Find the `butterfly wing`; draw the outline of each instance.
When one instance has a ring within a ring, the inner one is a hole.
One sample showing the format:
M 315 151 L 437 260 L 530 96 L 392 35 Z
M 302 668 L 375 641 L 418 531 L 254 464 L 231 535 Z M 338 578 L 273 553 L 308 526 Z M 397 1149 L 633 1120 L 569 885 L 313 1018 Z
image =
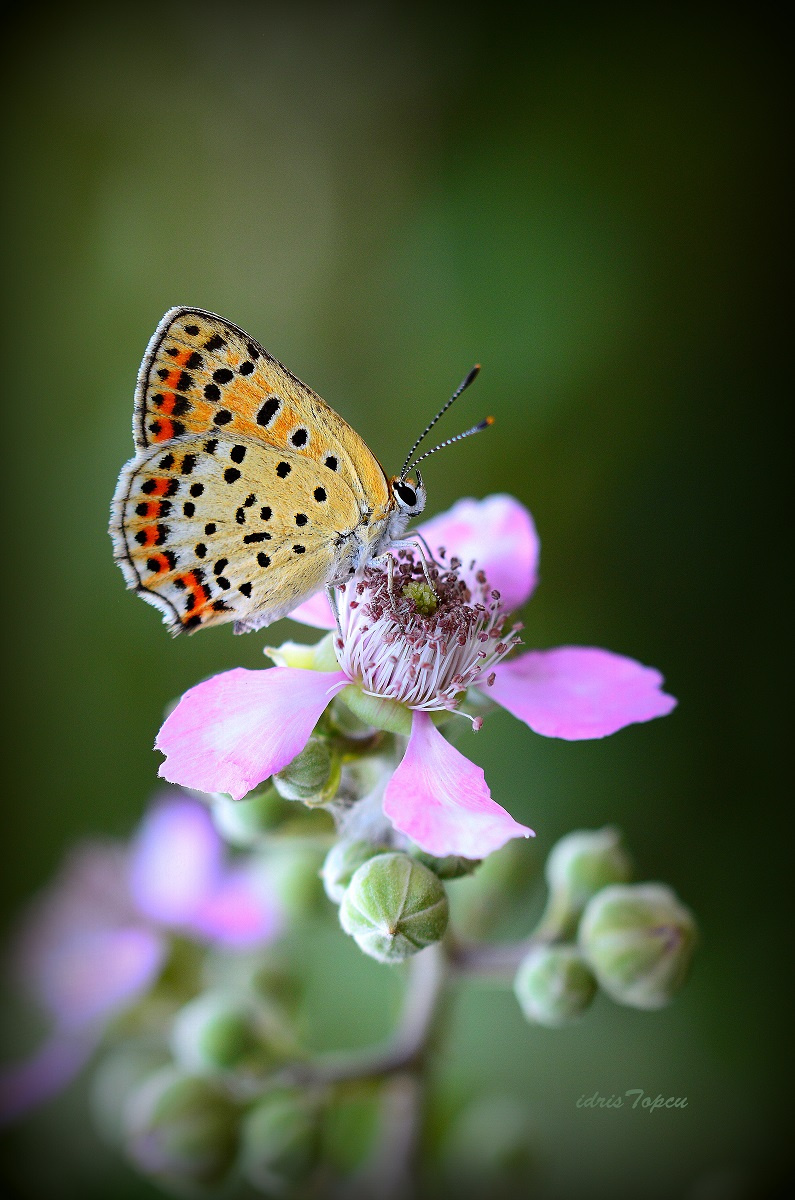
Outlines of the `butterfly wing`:
M 384 471 L 361 437 L 313 391 L 293 375 L 240 328 L 216 315 L 196 308 L 175 308 L 166 313 L 151 339 L 139 373 L 135 399 L 134 438 L 139 452 L 183 436 L 208 432 L 258 440 L 279 449 L 290 450 L 337 474 L 350 488 L 362 513 L 382 515 L 392 504 Z
M 234 620 L 238 632 L 255 629 L 286 615 L 302 601 L 338 576 L 346 561 L 346 541 L 361 522 L 355 495 L 341 476 L 310 457 L 243 436 L 193 434 L 143 449 L 122 471 L 112 508 L 113 550 L 129 586 L 160 610 L 172 634 Z

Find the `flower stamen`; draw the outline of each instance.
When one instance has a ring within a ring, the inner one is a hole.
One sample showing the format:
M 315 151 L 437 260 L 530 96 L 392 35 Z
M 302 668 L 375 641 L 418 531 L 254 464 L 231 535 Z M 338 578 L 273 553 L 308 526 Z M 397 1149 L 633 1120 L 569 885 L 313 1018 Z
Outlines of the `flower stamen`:
M 368 566 L 349 600 L 340 595 L 340 624 L 343 644 L 337 643 L 339 664 L 350 679 L 360 685 L 366 694 L 395 700 L 413 709 L 425 711 L 455 711 L 469 686 L 483 684 L 491 670 L 513 647 L 518 639 L 503 634 L 505 615 L 482 570 L 474 577 L 473 589 L 459 574 L 461 561 L 453 558 L 445 568 L 419 561 L 409 549 L 402 548 L 390 571 Z M 430 580 L 424 576 L 430 566 Z

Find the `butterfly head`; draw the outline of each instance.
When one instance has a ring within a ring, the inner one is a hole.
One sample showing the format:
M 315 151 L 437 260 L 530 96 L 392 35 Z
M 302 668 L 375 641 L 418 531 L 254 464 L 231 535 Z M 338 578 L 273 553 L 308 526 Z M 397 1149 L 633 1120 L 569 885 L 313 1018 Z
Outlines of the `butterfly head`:
M 390 489 L 395 502 L 397 512 L 408 520 L 423 512 L 426 502 L 426 490 L 420 472 L 416 470 L 416 483 L 401 476 L 395 476 L 390 479 Z

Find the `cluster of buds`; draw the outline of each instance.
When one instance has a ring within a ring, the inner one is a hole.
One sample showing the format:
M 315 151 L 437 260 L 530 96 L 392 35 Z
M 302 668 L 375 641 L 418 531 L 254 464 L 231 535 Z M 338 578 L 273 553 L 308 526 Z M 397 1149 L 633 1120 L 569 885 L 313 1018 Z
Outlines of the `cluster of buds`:
M 686 979 L 696 939 L 695 919 L 670 888 L 658 883 L 630 884 L 632 866 L 616 829 L 608 827 L 598 831 L 577 831 L 562 838 L 553 849 L 546 863 L 548 903 L 514 980 L 514 991 L 527 1020 L 551 1027 L 564 1025 L 584 1014 L 600 988 L 617 1003 L 650 1011 L 669 1004 Z
M 232 670 L 191 688 L 169 714 L 158 737 L 163 777 L 187 790 L 162 795 L 130 846 L 95 846 L 69 865 L 31 919 L 23 972 L 26 987 L 51 1020 L 53 1035 L 37 1057 L 0 1079 L 0 1119 L 16 1117 L 62 1088 L 95 1051 L 94 1106 L 101 1129 L 143 1173 L 174 1194 L 300 1196 L 328 1177 L 329 1118 L 346 1083 L 420 1069 L 443 984 L 478 969 L 478 947 L 460 940 L 450 908 L 488 872 L 490 855 L 533 832 L 493 800 L 482 770 L 454 746 L 458 733 L 477 732 L 497 703 L 543 737 L 598 738 L 672 711 L 657 671 L 592 646 L 517 653 L 519 627 L 507 615 L 529 598 L 537 577 L 538 540 L 529 513 L 509 497 L 464 501 L 423 529 L 435 558 L 402 549 L 388 571 L 371 567 L 339 592 L 335 614 L 322 596 L 296 615 L 329 632 L 312 647 L 291 642 L 265 651 L 275 665 L 261 671 Z M 548 902 L 536 930 L 523 943 L 499 949 L 527 1020 L 554 1027 L 579 1017 L 600 989 L 620 1004 L 651 1010 L 669 1002 L 686 977 L 695 937 L 694 919 L 666 886 L 630 883 L 631 866 L 615 829 L 570 834 L 553 848 L 546 866 Z M 324 1065 L 300 1039 L 300 980 L 276 957 L 272 943 L 314 909 L 335 905 L 339 924 L 364 954 L 386 965 L 406 963 L 410 980 L 432 965 L 424 1003 L 405 1006 L 420 1028 L 399 1028 L 392 1044 L 345 1064 Z M 484 1110 L 476 1118 L 492 1131 L 484 1140 L 462 1134 L 462 1146 L 514 1144 L 511 1120 Z

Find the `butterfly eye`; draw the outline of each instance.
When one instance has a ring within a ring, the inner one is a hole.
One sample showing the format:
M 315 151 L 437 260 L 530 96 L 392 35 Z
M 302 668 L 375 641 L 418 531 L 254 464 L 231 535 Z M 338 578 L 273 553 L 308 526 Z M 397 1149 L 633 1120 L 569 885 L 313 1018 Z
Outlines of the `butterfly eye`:
M 414 508 L 417 503 L 417 496 L 414 490 L 405 483 L 399 481 L 394 484 L 394 490 L 402 504 L 409 508 Z

